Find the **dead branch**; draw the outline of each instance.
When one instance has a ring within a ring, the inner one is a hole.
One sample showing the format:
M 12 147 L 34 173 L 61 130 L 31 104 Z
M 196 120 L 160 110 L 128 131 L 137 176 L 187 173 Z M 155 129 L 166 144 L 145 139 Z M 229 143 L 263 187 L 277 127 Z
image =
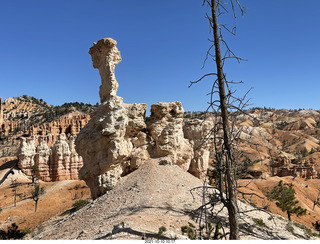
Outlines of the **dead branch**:
M 0 181 L 0 185 L 6 180 L 10 173 L 11 174 L 13 175 L 14 173 L 13 169 L 17 166 L 18 162 L 18 160 L 5 174 Z

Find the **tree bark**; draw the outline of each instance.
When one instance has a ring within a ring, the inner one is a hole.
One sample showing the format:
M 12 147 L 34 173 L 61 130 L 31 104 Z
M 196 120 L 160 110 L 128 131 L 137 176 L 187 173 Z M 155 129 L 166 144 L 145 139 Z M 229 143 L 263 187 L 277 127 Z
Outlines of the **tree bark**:
M 10 174 L 14 174 L 13 168 L 14 169 L 18 163 L 18 160 L 6 173 L 0 181 L 0 185 L 6 180 L 9 175 Z
M 291 221 L 291 214 L 289 210 L 287 210 L 288 220 Z
M 215 51 L 215 58 L 217 71 L 217 75 L 219 90 L 220 105 L 223 128 L 224 140 L 224 147 L 226 154 L 226 170 L 225 174 L 227 180 L 227 184 L 226 188 L 228 197 L 227 202 L 227 206 L 229 218 L 230 230 L 230 239 L 235 240 L 239 239 L 239 225 L 237 205 L 237 201 L 235 185 L 235 179 L 232 171 L 234 162 L 232 162 L 233 157 L 231 149 L 230 140 L 229 124 L 228 115 L 228 110 L 226 98 L 225 85 L 225 77 L 224 77 L 222 61 L 220 45 L 219 36 L 219 29 L 217 21 L 217 17 L 216 0 L 211 0 L 212 23 L 214 39 Z
M 16 193 L 16 188 L 15 188 L 15 190 L 14 190 L 14 207 L 16 207 L 16 196 L 17 196 L 17 193 Z M 15 186 L 16 187 L 16 186 Z
M 38 201 L 37 199 L 35 202 L 35 213 L 37 211 L 37 207 Z

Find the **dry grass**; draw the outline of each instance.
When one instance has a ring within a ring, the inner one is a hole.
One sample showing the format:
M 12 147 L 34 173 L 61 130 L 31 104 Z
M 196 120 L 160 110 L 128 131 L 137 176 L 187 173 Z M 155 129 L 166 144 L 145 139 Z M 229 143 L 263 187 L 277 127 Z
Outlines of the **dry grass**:
M 90 192 L 84 181 L 70 181 L 72 180 L 56 182 L 41 182 L 40 184 L 46 188 L 45 194 L 40 197 L 37 212 L 34 212 L 34 201 L 30 197 L 30 192 L 31 186 L 27 178 L 17 173 L 14 175 L 10 175 L 6 181 L 6 183 L 0 186 L 1 195 L 0 198 L 0 206 L 2 210 L 0 214 L 0 228 L 4 228 L 9 224 L 14 222 L 18 225 L 20 229 L 29 228 L 33 228 L 43 222 L 54 216 L 58 215 L 71 208 L 74 202 L 80 199 L 90 199 Z M 17 189 L 17 193 L 22 195 L 22 197 L 17 197 L 17 202 L 15 207 L 14 205 L 14 194 L 10 186 L 11 179 L 17 179 L 20 184 Z

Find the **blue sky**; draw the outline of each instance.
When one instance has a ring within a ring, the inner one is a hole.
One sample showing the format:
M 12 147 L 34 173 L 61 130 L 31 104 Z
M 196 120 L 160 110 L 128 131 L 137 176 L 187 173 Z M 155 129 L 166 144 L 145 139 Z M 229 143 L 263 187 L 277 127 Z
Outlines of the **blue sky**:
M 145 103 L 149 105 L 161 101 L 181 101 L 186 111 L 205 110 L 209 99 L 206 95 L 210 90 L 212 80 L 208 79 L 188 89 L 189 81 L 198 79 L 207 72 L 215 72 L 215 67 L 212 62 L 208 62 L 205 69 L 201 70 L 206 51 L 211 44 L 207 40 L 210 36 L 208 23 L 205 17 L 206 7 L 202 7 L 202 0 L 165 0 L 161 1 L 139 0 L 134 1 L 124 0 L 57 0 L 53 1 L 45 0 L 0 0 L 0 97 L 7 98 L 25 94 L 43 99 L 50 104 L 56 105 L 75 101 L 94 104 L 99 101 L 98 93 L 100 82 L 99 71 L 93 68 L 88 51 L 93 42 L 105 37 L 111 37 L 117 40 L 123 61 L 116 67 L 116 77 L 119 83 L 118 95 L 123 97 L 125 103 Z M 246 15 L 238 18 L 237 36 L 224 35 L 234 52 L 249 61 L 239 64 L 233 60 L 226 64 L 225 71 L 230 79 L 237 81 L 241 80 L 246 83 L 238 87 L 239 95 L 244 94 L 247 89 L 254 87 L 250 94 L 252 106 L 283 108 L 307 108 L 320 109 L 320 19 L 320 0 L 301 1 L 295 0 L 268 1 L 242 0 L 243 4 L 246 8 Z

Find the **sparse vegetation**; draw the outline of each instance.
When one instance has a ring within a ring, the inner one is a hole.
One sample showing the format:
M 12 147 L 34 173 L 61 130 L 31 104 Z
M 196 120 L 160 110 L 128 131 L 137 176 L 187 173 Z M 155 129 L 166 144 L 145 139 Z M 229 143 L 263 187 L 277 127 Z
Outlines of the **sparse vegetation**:
M 27 227 L 27 228 L 22 229 L 21 232 L 25 234 L 25 235 L 28 234 L 32 233 L 32 229 L 31 229 Z
M 256 163 L 256 161 L 251 161 L 251 160 L 247 158 L 242 161 L 238 163 L 237 170 L 236 174 L 238 179 L 240 179 L 247 175 L 248 173 L 248 168 Z
M 22 100 L 26 102 L 30 102 L 41 106 L 44 107 L 50 106 L 44 101 L 42 100 L 44 99 L 38 99 L 32 96 L 24 95 L 22 95 L 22 96 L 18 98 L 18 99 Z
M 192 223 L 188 222 L 188 226 L 183 226 L 181 227 L 181 231 L 183 235 L 186 234 L 187 234 L 188 238 L 192 240 L 195 240 L 197 237 L 197 233 L 196 228 Z
M 272 201 L 275 200 L 277 205 L 282 211 L 287 213 L 288 219 L 290 222 L 292 214 L 299 216 L 305 215 L 307 210 L 302 208 L 296 205 L 300 202 L 299 201 L 295 199 L 295 191 L 293 188 L 293 184 L 289 184 L 285 183 L 281 180 L 273 189 L 269 190 L 270 189 L 265 189 L 265 192 L 268 199 Z
M 290 124 L 290 123 L 286 121 L 282 121 L 282 122 L 276 124 L 276 128 L 279 130 L 283 130 L 284 128 L 285 127 Z
M 26 95 L 22 95 L 21 97 L 14 98 L 20 101 L 20 102 L 36 104 L 36 105 L 41 106 L 36 108 L 33 107 L 30 114 L 25 112 L 18 113 L 18 114 L 14 113 L 15 115 L 14 117 L 11 113 L 11 111 L 17 109 L 16 105 L 12 106 L 10 110 L 4 111 L 4 114 L 7 114 L 7 119 L 17 122 L 17 125 L 11 133 L 10 135 L 20 133 L 28 130 L 31 126 L 40 125 L 44 123 L 48 123 L 58 119 L 60 117 L 69 113 L 73 111 L 79 111 L 88 114 L 92 113 L 95 108 L 99 104 L 93 105 L 86 103 L 80 102 L 75 102 L 65 103 L 59 106 L 53 106 L 49 105 L 42 99 L 38 99 L 34 97 Z M 0 138 L 3 139 L 4 135 Z
M 72 205 L 73 209 L 72 207 L 71 212 L 75 212 L 82 208 L 86 205 L 89 204 L 89 201 L 85 200 L 79 200 L 77 201 Z
M 312 223 L 313 227 L 318 231 L 320 232 L 320 222 L 318 219 L 316 222 Z
M 1 230 L 0 231 L 0 239 L 5 240 L 11 240 L 22 239 L 25 234 L 27 234 L 17 228 L 19 228 L 17 224 L 16 223 L 12 223 L 11 226 L 8 227 L 7 231 Z
M 182 235 L 187 234 L 189 239 L 194 240 L 198 239 L 207 240 L 220 240 L 224 238 L 226 234 L 221 233 L 220 230 L 222 229 L 222 225 L 219 221 L 215 226 L 210 222 L 209 221 L 207 225 L 201 225 L 198 231 L 196 227 L 191 223 L 189 221 L 187 226 L 182 226 L 181 229 Z
M 159 240 L 164 233 L 165 232 L 167 231 L 166 227 L 162 226 L 160 228 L 159 226 L 158 235 Z
M 256 225 L 264 228 L 268 228 L 269 230 L 269 228 L 260 217 L 258 220 L 258 218 L 254 218 L 253 220 Z
M 35 203 L 35 211 L 36 213 L 37 209 L 38 202 L 40 198 L 40 196 L 44 194 L 45 192 L 45 187 L 40 187 L 40 183 L 38 182 L 36 183 L 34 183 L 31 190 L 30 189 L 31 197 Z
M 36 173 L 39 172 L 38 166 L 34 164 L 31 168 L 31 174 L 32 180 L 32 184 L 35 183 L 36 177 Z
M 16 206 L 16 199 L 18 194 L 17 193 L 18 183 L 16 179 L 13 180 L 12 178 L 11 181 L 10 187 L 12 188 L 12 192 L 14 193 L 14 206 Z
M 320 235 L 319 233 L 316 233 L 312 231 L 313 230 L 305 226 L 301 229 L 303 229 L 306 235 L 310 237 L 311 236 L 315 237 L 319 237 Z
M 300 152 L 301 156 L 304 157 L 305 157 L 309 154 L 307 149 L 305 148 L 303 148 Z

